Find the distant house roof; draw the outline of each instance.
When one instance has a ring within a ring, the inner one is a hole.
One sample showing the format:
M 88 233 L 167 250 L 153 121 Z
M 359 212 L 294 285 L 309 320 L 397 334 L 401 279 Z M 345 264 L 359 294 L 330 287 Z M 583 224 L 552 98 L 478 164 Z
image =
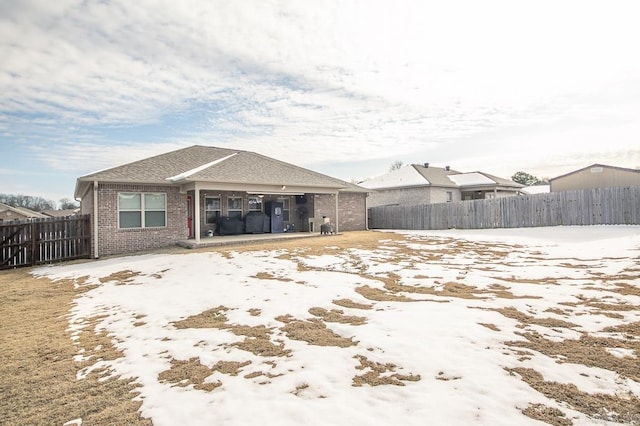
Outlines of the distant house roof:
M 388 189 L 427 186 L 464 189 L 470 187 L 497 186 L 517 189 L 524 187 L 521 184 L 486 173 L 482 172 L 478 172 L 462 173 L 447 167 L 443 168 L 423 165 L 414 164 L 400 168 L 380 176 L 372 178 L 360 183 L 361 186 L 371 189 Z
M 14 207 L 0 202 L 0 212 L 7 212 L 7 211 L 11 212 L 17 216 L 21 216 L 25 218 L 46 218 L 47 216 L 41 213 L 22 207 Z
M 444 187 L 454 187 L 458 186 L 447 177 L 452 174 L 458 174 L 459 172 L 449 169 L 434 167 L 429 167 L 422 165 L 412 164 L 392 171 L 386 174 L 366 180 L 360 183 L 360 186 L 370 189 L 385 189 L 422 186 L 426 185 Z
M 608 169 L 619 170 L 624 172 L 628 172 L 640 174 L 640 170 L 620 167 L 601 164 L 596 163 L 589 166 L 569 172 L 559 176 L 549 179 L 550 182 L 558 179 L 590 169 L 597 168 L 599 167 Z
M 42 213 L 47 216 L 52 217 L 64 217 L 71 216 L 75 215 L 79 213 L 79 209 L 77 208 L 75 209 L 53 210 L 44 210 Z
M 476 172 L 470 173 L 463 173 L 448 177 L 459 186 L 464 186 L 471 185 L 475 186 L 480 185 L 494 185 L 496 182 L 483 174 Z
M 533 195 L 538 194 L 549 193 L 550 191 L 550 185 L 536 185 L 532 186 L 529 186 L 522 188 L 522 192 L 526 194 Z
M 178 185 L 190 182 L 202 182 L 228 184 L 263 185 L 287 185 L 305 187 L 329 188 L 335 190 L 359 191 L 366 192 L 363 188 L 335 178 L 252 152 L 239 150 L 196 145 L 85 175 L 78 178 L 76 188 L 76 198 L 80 196 L 84 187 L 89 183 L 94 181 L 105 182 L 159 184 L 166 185 Z

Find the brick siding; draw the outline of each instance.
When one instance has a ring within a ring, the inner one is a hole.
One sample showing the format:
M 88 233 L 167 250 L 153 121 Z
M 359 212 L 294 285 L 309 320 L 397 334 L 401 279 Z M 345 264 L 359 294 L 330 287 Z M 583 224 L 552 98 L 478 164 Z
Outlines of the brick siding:
M 366 193 L 339 193 L 339 231 L 347 231 L 364 230 L 367 228 L 366 209 Z
M 130 185 L 118 184 L 99 184 L 98 191 L 98 240 L 100 256 L 133 252 L 169 246 L 174 244 L 178 241 L 187 238 L 187 202 L 186 194 L 181 194 L 178 187 L 164 186 Z M 165 227 L 155 228 L 118 229 L 118 192 L 154 192 L 166 194 L 167 212 L 166 218 L 167 222 Z

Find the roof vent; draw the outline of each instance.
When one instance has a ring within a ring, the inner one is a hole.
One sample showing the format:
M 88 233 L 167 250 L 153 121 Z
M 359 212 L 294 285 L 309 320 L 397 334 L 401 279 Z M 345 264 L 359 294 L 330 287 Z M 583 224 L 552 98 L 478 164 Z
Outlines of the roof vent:
M 450 171 L 450 166 L 446 165 L 448 166 L 445 166 L 445 171 Z
M 426 162 L 423 164 L 425 168 L 428 168 L 429 167 L 429 163 L 427 162 Z

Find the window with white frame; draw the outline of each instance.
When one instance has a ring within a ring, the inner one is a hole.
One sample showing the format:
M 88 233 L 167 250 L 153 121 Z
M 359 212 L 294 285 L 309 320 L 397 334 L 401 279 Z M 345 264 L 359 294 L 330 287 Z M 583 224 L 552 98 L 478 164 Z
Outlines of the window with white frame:
M 243 213 L 243 208 L 242 204 L 243 200 L 242 197 L 229 197 L 227 200 L 228 206 L 227 204 L 228 218 L 235 218 L 242 219 Z
M 205 197 L 205 222 L 208 224 L 213 224 L 217 223 L 218 219 L 221 215 L 221 202 L 220 197 Z
M 118 194 L 118 224 L 120 229 L 135 228 L 166 227 L 166 194 L 162 193 L 142 193 L 122 192 Z
M 286 222 L 290 221 L 290 199 L 288 198 L 281 198 L 277 200 L 282 203 L 283 203 L 283 221 Z
M 452 191 L 447 191 L 446 194 L 446 202 L 452 202 L 453 198 L 453 194 Z
M 258 196 L 249 196 L 248 199 L 248 208 L 249 212 L 261 212 L 263 211 L 262 198 Z

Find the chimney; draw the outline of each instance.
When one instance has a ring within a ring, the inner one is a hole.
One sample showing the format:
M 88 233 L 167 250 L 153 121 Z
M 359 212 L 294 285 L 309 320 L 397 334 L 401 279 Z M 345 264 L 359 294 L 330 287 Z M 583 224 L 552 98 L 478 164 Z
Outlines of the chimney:
M 446 165 L 448 166 L 445 166 L 445 171 L 450 171 L 450 166 Z
M 424 165 L 425 168 L 428 168 L 429 167 L 429 163 L 427 162 L 425 162 Z

